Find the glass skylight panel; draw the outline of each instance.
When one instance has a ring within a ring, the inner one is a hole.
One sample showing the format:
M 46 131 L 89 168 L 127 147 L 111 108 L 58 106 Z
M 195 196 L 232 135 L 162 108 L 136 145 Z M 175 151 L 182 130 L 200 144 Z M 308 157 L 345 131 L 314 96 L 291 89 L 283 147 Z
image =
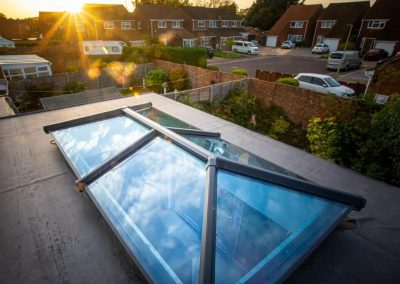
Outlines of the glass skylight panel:
M 140 264 L 155 283 L 198 283 L 201 236 L 206 169 L 205 163 L 199 160 L 176 145 L 170 142 L 158 137 L 111 170 L 89 185 L 87 191 L 91 194 L 110 221 L 127 246 L 135 256 Z
M 124 116 L 118 116 L 108 119 L 102 120 L 87 124 L 76 126 L 51 132 L 76 170 L 82 177 L 93 169 L 125 148 L 137 140 L 150 130 L 140 123 L 134 120 Z
M 290 176 L 297 177 L 295 174 L 280 167 L 257 156 L 243 149 L 220 138 L 200 136 L 185 135 L 185 139 L 186 138 L 200 146 L 209 151 L 215 155 L 219 156 L 224 157 L 230 160 L 257 167 Z
M 167 114 L 155 108 L 151 107 L 150 108 L 146 108 L 141 110 L 138 110 L 137 112 L 150 119 L 156 122 L 165 127 L 183 128 L 186 129 L 197 129 L 197 128 L 185 122 Z
M 253 283 L 274 283 L 282 277 L 302 256 L 312 249 L 313 245 L 329 231 L 350 210 L 348 206 L 293 190 L 287 189 L 265 182 L 239 175 L 223 170 L 218 170 L 217 177 L 217 212 L 216 235 L 216 283 L 244 283 L 249 281 Z

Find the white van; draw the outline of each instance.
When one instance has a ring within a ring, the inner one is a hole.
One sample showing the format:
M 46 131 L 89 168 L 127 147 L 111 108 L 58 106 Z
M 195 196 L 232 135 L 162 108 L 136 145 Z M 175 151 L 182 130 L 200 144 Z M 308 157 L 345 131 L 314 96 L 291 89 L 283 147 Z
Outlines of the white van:
M 244 53 L 249 55 L 254 54 L 258 54 L 259 51 L 257 46 L 254 43 L 246 41 L 235 41 L 233 45 L 232 46 L 232 51 L 236 53 Z
M 362 63 L 362 58 L 360 57 L 360 53 L 357 51 L 336 51 L 330 53 L 327 64 L 327 69 L 330 70 L 337 70 L 339 67 L 340 69 L 341 70 L 358 69 L 361 67 Z

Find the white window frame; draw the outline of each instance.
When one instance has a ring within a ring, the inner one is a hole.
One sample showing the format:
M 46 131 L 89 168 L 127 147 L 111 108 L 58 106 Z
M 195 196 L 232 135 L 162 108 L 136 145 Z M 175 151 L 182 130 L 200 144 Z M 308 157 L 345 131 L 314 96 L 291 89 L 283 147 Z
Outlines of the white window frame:
M 158 28 L 161 29 L 166 29 L 167 27 L 167 21 L 158 21 Z
M 229 26 L 228 21 L 222 21 L 221 26 L 224 27 L 228 27 Z
M 114 22 L 112 21 L 105 21 L 104 24 L 104 29 L 114 29 L 115 27 Z
M 368 29 L 384 29 L 384 28 L 386 24 L 386 20 L 371 20 L 369 21 L 368 22 Z
M 231 26 L 236 28 L 237 26 L 238 28 L 238 24 L 237 21 L 231 21 Z
M 124 30 L 130 30 L 132 29 L 132 25 L 130 21 L 121 21 L 121 29 Z
M 302 40 L 302 35 L 295 35 L 289 34 L 287 39 L 288 41 L 292 41 L 294 43 L 303 41 Z
M 196 39 L 183 39 L 183 47 L 195 47 L 195 43 Z M 188 43 L 190 44 L 187 44 Z
M 291 21 L 290 24 L 290 28 L 299 28 L 299 29 L 303 28 L 304 24 L 304 21 Z
M 332 20 L 326 20 L 325 22 L 325 20 L 321 22 L 321 28 L 325 29 L 329 29 L 333 27 L 336 21 Z
M 172 21 L 172 28 L 176 29 L 180 29 L 181 27 L 181 22 L 179 21 Z
M 197 22 L 198 26 L 199 27 L 205 27 L 205 21 L 199 21 Z
M 209 20 L 209 27 L 212 28 L 216 28 L 217 26 L 217 22 L 215 20 L 211 20 L 210 22 Z

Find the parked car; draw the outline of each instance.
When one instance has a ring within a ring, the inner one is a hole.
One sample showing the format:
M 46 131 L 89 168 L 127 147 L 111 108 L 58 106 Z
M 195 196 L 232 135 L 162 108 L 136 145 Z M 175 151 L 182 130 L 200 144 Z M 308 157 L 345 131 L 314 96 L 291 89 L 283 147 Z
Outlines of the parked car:
M 362 63 L 362 59 L 360 55 L 359 51 L 336 51 L 330 53 L 327 64 L 327 69 L 330 70 L 337 70 L 338 68 L 341 70 L 358 69 L 361 67 Z
M 327 94 L 331 94 L 342 97 L 349 98 L 353 98 L 355 95 L 355 91 L 352 89 L 337 82 L 333 77 L 326 75 L 311 73 L 300 73 L 295 77 L 299 82 L 300 87 L 306 89 L 321 93 Z
M 256 40 L 252 40 L 251 42 L 256 46 L 258 47 L 259 46 L 259 42 Z
M 233 45 L 231 50 L 236 53 L 244 53 L 249 55 L 256 54 L 259 52 L 258 47 L 251 42 L 245 41 L 235 41 Z
M 389 54 L 388 53 L 386 50 L 382 49 L 372 49 L 368 51 L 364 54 L 364 60 L 376 61 L 381 60 L 387 58 Z
M 291 49 L 295 47 L 296 46 L 295 43 L 294 43 L 291 41 L 285 41 L 281 44 L 281 48 L 284 49 Z
M 201 47 L 205 48 L 207 56 L 207 58 L 211 59 L 212 57 L 213 59 L 214 53 L 214 49 L 210 46 L 203 46 Z
M 329 53 L 330 49 L 329 51 L 329 46 L 326 44 L 316 44 L 312 50 L 312 53 L 317 53 L 322 54 Z

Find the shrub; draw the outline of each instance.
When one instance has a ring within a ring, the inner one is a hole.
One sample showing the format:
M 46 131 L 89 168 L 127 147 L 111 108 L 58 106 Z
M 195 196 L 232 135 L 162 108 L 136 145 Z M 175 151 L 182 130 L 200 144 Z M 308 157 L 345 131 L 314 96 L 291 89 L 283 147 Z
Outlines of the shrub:
M 210 65 L 206 67 L 208 68 L 207 69 L 215 71 L 219 71 L 219 67 L 215 65 Z
M 247 91 L 240 89 L 236 89 L 231 91 L 227 98 L 223 101 L 224 110 L 224 114 L 232 118 L 232 121 L 237 124 L 247 127 L 251 126 L 251 116 L 255 113 L 256 109 L 256 100 L 254 96 L 250 95 Z
M 339 159 L 341 150 L 340 145 L 340 134 L 338 126 L 335 118 L 331 117 L 326 119 L 316 118 L 311 119 L 308 125 L 307 130 L 307 137 L 309 141 L 310 145 L 310 149 L 312 153 L 318 156 L 329 160 L 336 161 Z
M 168 76 L 167 72 L 162 69 L 158 68 L 153 70 L 149 71 L 145 78 L 146 87 L 150 88 L 153 91 L 157 93 L 162 93 L 163 91 L 163 83 L 168 82 Z
M 217 57 L 225 58 L 229 59 L 242 58 L 246 56 L 242 54 L 229 52 L 219 51 L 215 50 L 217 51 L 214 51 L 214 56 Z
M 238 75 L 247 76 L 248 76 L 248 71 L 245 69 L 233 69 L 231 72 L 234 74 Z
M 276 83 L 284 84 L 289 85 L 295 86 L 299 86 L 299 82 L 298 80 L 291 77 L 287 77 L 285 78 L 281 78 L 277 80 L 276 79 Z
M 232 38 L 228 38 L 225 42 L 225 43 L 228 47 L 230 51 L 231 50 L 234 43 L 234 40 Z
M 348 42 L 346 48 L 346 50 L 353 50 L 355 48 L 355 44 L 352 42 Z M 337 50 L 339 51 L 343 51 L 346 44 L 347 43 L 343 43 L 339 44 L 339 45 Z
M 277 139 L 282 135 L 286 134 L 288 132 L 290 124 L 291 123 L 287 122 L 283 116 L 280 116 L 274 121 L 269 131 L 269 136 L 271 136 L 273 138 Z
M 85 90 L 85 84 L 79 81 L 70 81 L 67 85 L 64 90 L 67 93 L 72 93 L 81 92 Z
M 68 65 L 66 68 L 66 72 L 69 73 L 71 73 L 79 71 L 79 68 L 75 65 Z
M 188 89 L 190 87 L 190 83 L 187 72 L 184 70 L 179 68 L 175 68 L 169 71 L 169 73 L 170 89 L 172 91 L 176 90 L 180 91 Z

